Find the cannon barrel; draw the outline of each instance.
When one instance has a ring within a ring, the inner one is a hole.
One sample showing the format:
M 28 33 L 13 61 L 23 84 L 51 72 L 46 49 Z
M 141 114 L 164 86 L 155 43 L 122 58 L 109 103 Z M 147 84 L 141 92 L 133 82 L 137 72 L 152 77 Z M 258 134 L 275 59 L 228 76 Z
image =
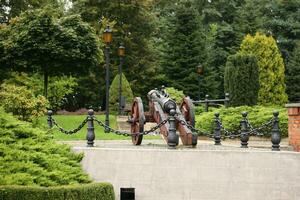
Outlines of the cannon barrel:
M 164 94 L 162 93 L 158 90 L 151 90 L 147 95 L 149 100 L 152 101 L 158 102 L 161 106 L 165 112 L 170 113 L 171 110 L 176 110 L 176 102 L 173 100 L 169 98 Z

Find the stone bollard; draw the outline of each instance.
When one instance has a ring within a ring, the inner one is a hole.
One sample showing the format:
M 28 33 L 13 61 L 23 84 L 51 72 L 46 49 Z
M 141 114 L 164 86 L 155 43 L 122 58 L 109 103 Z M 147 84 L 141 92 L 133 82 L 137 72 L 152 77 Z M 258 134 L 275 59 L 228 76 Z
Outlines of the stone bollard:
M 47 120 L 48 125 L 50 129 L 53 127 L 53 118 L 52 120 L 53 111 L 52 110 L 48 110 L 47 115 L 48 115 Z
M 280 151 L 280 144 L 281 138 L 279 126 L 279 120 L 278 115 L 279 117 L 279 113 L 278 111 L 274 111 L 273 114 L 274 118 L 273 119 L 273 126 L 271 134 L 272 150 L 273 151 Z
M 219 113 L 215 113 L 215 117 L 214 122 L 215 122 L 214 137 L 215 145 L 221 145 L 221 126 L 219 117 Z
M 248 132 L 247 117 L 248 113 L 246 112 L 242 112 L 242 116 L 243 118 L 240 123 L 241 127 L 241 139 L 240 137 L 241 143 L 241 148 L 248 148 L 249 134 L 246 132 Z
M 205 95 L 205 101 L 204 99 L 205 103 L 205 112 L 208 112 L 209 108 L 209 100 L 208 102 L 209 95 Z
M 289 145 L 291 145 L 295 151 L 296 151 L 300 152 L 300 103 L 293 103 L 291 104 L 286 104 L 285 108 L 286 107 L 288 111 L 288 131 Z
M 170 111 L 169 126 L 169 133 L 167 138 L 168 140 L 168 144 L 169 148 L 174 148 L 178 145 L 179 141 L 179 137 L 176 133 L 176 123 L 174 115 L 176 114 L 176 110 L 175 109 L 171 109 Z
M 87 147 L 93 147 L 94 145 L 95 134 L 94 129 L 94 123 L 93 121 L 94 113 L 93 109 L 89 109 L 88 111 L 87 124 L 87 133 L 86 137 L 87 141 Z

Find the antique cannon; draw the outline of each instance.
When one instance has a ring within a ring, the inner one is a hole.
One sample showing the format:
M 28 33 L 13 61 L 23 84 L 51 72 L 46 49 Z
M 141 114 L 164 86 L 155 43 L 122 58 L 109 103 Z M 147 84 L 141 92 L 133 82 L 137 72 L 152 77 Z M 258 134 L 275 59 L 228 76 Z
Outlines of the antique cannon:
M 183 145 L 190 146 L 197 146 L 197 134 L 193 133 L 190 128 L 195 126 L 195 120 L 194 107 L 192 102 L 189 97 L 185 97 L 180 107 L 178 107 L 175 101 L 171 99 L 164 89 L 163 87 L 161 90 L 156 89 L 152 90 L 148 93 L 149 105 L 149 112 L 144 112 L 143 104 L 140 97 L 135 97 L 132 105 L 131 114 L 131 119 L 129 120 L 131 124 L 132 141 L 134 145 L 140 145 L 143 138 L 143 134 L 139 134 L 144 132 L 144 125 L 148 122 L 154 122 L 159 125 L 160 133 L 164 139 L 167 143 L 169 147 L 174 147 L 178 145 L 180 136 Z M 179 133 L 179 136 L 176 131 L 177 129 Z

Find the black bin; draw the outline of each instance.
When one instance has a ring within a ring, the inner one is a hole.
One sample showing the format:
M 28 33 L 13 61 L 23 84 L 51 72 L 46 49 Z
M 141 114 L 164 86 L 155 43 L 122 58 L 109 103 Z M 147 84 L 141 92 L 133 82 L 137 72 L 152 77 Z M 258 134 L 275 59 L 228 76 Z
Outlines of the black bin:
M 135 188 L 120 188 L 120 200 L 135 200 Z

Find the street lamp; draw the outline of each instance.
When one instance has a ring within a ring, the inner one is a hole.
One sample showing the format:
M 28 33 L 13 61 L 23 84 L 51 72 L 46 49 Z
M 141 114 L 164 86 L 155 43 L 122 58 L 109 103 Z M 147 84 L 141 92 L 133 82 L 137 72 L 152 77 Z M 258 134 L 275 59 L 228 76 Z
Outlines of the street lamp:
M 104 31 L 103 35 L 103 39 L 106 45 L 105 49 L 106 65 L 106 101 L 106 110 L 105 125 L 106 125 L 105 129 L 105 133 L 106 133 L 110 132 L 109 125 L 109 72 L 110 54 L 109 56 L 110 50 L 110 44 L 112 41 L 112 31 L 108 25 Z
M 122 66 L 124 61 L 125 53 L 125 47 L 121 44 L 118 49 L 118 54 L 120 58 L 119 73 L 119 115 L 121 115 L 122 111 L 122 107 L 121 103 L 122 99 Z
M 203 75 L 204 71 L 204 69 L 202 65 L 200 63 L 197 67 L 198 81 L 198 88 L 199 86 L 198 90 L 199 88 L 198 95 L 199 102 L 201 99 L 200 100 L 201 95 L 201 85 L 200 87 L 201 81 L 201 75 Z

